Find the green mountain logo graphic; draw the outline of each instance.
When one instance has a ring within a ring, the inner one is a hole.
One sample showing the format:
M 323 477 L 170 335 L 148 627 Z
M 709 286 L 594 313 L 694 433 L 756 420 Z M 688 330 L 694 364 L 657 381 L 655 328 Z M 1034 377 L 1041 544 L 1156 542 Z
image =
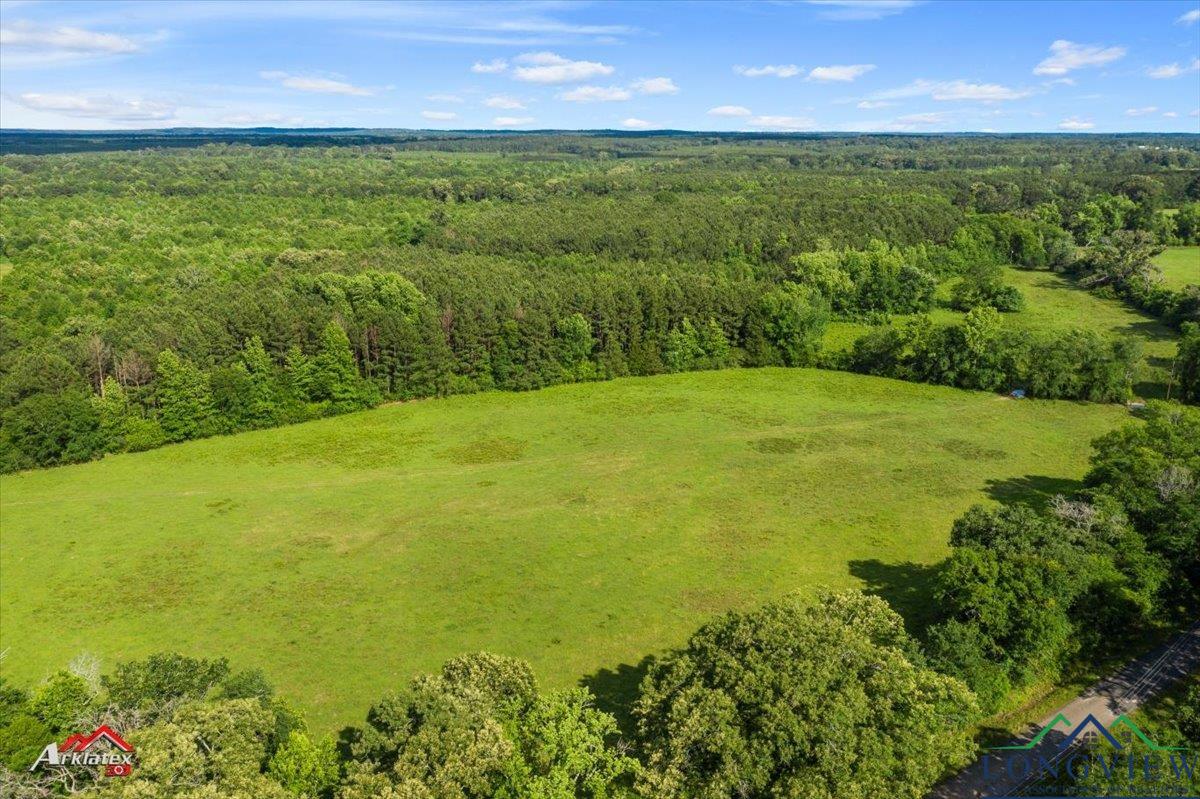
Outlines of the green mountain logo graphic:
M 1069 746 L 1090 729 L 1106 739 L 1118 749 L 1125 747 L 1113 734 L 1122 728 L 1152 751 L 1182 751 L 1187 747 L 1172 747 L 1159 745 L 1124 714 L 1118 716 L 1107 729 L 1091 713 L 1078 725 L 1073 727 L 1068 719 L 1060 713 L 1049 722 L 1030 740 L 1023 744 L 993 747 L 989 747 L 987 751 L 1013 751 L 1030 750 L 1036 747 L 1048 733 L 1061 726 L 1068 737 L 1057 746 L 1064 748 Z

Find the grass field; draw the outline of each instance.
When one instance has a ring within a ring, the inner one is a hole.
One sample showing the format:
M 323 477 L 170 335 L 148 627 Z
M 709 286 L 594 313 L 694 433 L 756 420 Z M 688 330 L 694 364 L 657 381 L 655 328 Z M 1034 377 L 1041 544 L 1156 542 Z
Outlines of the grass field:
M 873 587 L 918 619 L 928 604 L 929 567 L 945 556 L 950 522 L 973 502 L 1004 498 L 1043 499 L 1082 476 L 1092 438 L 1129 418 L 1120 406 L 1028 401 L 833 372 L 770 369 L 699 373 L 559 387 L 528 394 L 497 393 L 410 403 L 292 427 L 200 441 L 86 464 L 3 477 L 0 494 L 0 645 L 5 676 L 27 685 L 85 650 L 111 662 L 169 648 L 264 668 L 284 693 L 301 702 L 318 730 L 358 720 L 376 697 L 459 652 L 484 648 L 529 659 L 545 683 L 562 687 L 586 677 L 604 701 L 629 695 L 642 657 L 681 642 L 700 622 L 727 608 L 747 606 L 791 590 L 851 586 Z
M 1130 336 L 1140 340 L 1144 364 L 1134 388 L 1136 394 L 1146 397 L 1161 397 L 1165 394 L 1168 371 L 1176 350 L 1177 333 L 1153 317 L 1138 311 L 1119 300 L 1100 297 L 1080 287 L 1070 279 L 1056 273 L 1009 268 L 1005 270 L 1007 281 L 1019 289 L 1026 300 L 1022 311 L 1005 315 L 1006 323 L 1016 329 L 1041 330 L 1087 329 L 1111 336 Z M 831 322 L 823 343 L 830 349 L 849 349 L 857 337 L 870 329 L 869 325 L 852 322 Z M 939 305 L 930 314 L 934 321 L 944 324 L 960 321 L 964 314 L 945 307 L 953 280 L 939 286 L 938 297 Z M 1184 274 L 1184 258 L 1177 255 L 1170 270 L 1177 277 Z M 1172 255 L 1174 250 L 1200 252 L 1200 248 L 1171 248 L 1162 258 Z M 893 322 L 900 323 L 911 317 L 897 316 Z
M 1162 271 L 1164 284 L 1172 288 L 1179 289 L 1188 284 L 1200 285 L 1200 246 L 1182 246 L 1178 247 L 1169 247 L 1154 261 Z

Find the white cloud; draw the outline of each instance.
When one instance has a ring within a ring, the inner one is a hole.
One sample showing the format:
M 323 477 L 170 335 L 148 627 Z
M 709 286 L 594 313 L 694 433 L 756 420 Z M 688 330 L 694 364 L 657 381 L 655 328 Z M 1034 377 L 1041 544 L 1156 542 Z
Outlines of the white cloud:
M 944 124 L 949 120 L 949 115 L 944 112 L 929 112 L 925 113 L 919 113 L 901 116 L 896 118 L 895 122 L 899 125 L 906 125 L 910 126 Z
M 622 125 L 625 127 L 633 129 L 649 129 L 655 127 L 654 123 L 633 117 L 623 120 Z
M 580 82 L 596 77 L 612 74 L 614 70 L 613 66 L 591 61 L 573 61 L 551 52 L 524 53 L 517 57 L 518 62 L 528 65 L 515 68 L 513 75 L 516 79 L 528 82 L 550 84 Z
M 447 94 L 431 94 L 426 96 L 426 100 L 433 102 L 456 103 L 460 103 L 464 102 L 463 98 L 457 95 Z
M 801 73 L 801 69 L 798 65 L 791 64 L 785 65 L 767 65 L 760 67 L 747 67 L 739 65 L 733 67 L 734 72 L 743 76 L 753 78 L 767 76 L 772 76 L 780 78 L 789 78 Z
M 1177 24 L 1190 25 L 1200 21 L 1200 9 L 1193 9 L 1180 16 L 1176 21 Z
M 303 126 L 305 121 L 302 117 L 294 116 L 286 116 L 282 114 L 270 112 L 266 113 L 238 113 L 225 116 L 220 119 L 221 124 L 233 126 L 277 126 L 294 127 Z
M 518 99 L 507 95 L 493 95 L 484 100 L 485 107 L 508 110 L 518 110 L 526 108 L 525 104 Z
M 328 94 L 338 94 L 354 96 L 373 96 L 374 91 L 342 81 L 325 78 L 299 76 L 276 70 L 259 72 L 260 78 L 276 81 L 285 87 L 304 92 Z
M 991 102 L 1015 100 L 1024 98 L 1033 94 L 1032 90 L 1024 89 L 1017 89 L 997 84 L 985 84 L 971 83 L 959 80 L 941 84 L 935 88 L 931 95 L 934 100 L 945 101 L 976 101 Z
M 1133 108 L 1129 108 L 1125 111 L 1125 115 L 1130 117 L 1145 116 L 1155 113 L 1159 109 L 1155 106 L 1144 106 L 1146 107 Z
M 838 65 L 817 67 L 810 71 L 808 80 L 827 82 L 835 81 L 840 82 L 850 82 L 876 68 L 874 64 L 854 64 L 852 65 Z
M 1056 40 L 1050 46 L 1051 54 L 1037 65 L 1032 72 L 1038 75 L 1063 75 L 1072 70 L 1089 67 L 1097 67 L 1119 59 L 1125 55 L 1126 51 L 1125 47 L 1115 46 L 1107 47 L 1103 46 L 1078 44 L 1065 40 Z
M 440 121 L 447 121 L 457 119 L 457 114 L 453 112 L 439 111 L 424 110 L 420 113 L 422 117 L 429 120 Z
M 917 5 L 917 0 L 808 0 L 809 4 L 826 7 L 818 16 L 825 19 L 845 21 L 869 21 L 900 13 L 907 9 Z
M 506 59 L 498 58 L 487 62 L 475 62 L 471 68 L 471 72 L 479 74 L 493 74 L 507 71 L 508 65 Z
M 744 117 L 753 115 L 751 110 L 745 107 L 736 105 L 723 105 L 709 109 L 707 115 L 722 117 Z
M 1189 66 L 1181 67 L 1177 62 L 1148 69 L 1146 74 L 1150 77 L 1156 79 L 1168 79 L 1178 77 L 1189 72 L 1200 71 L 1200 59 L 1194 59 Z
M 868 101 L 888 100 L 926 96 L 939 101 L 971 101 L 994 102 L 1014 100 L 1031 96 L 1034 92 L 1029 89 L 1019 89 L 996 84 L 988 84 L 972 83 L 964 80 L 942 81 L 932 81 L 920 79 L 902 87 L 875 93 L 864 99 Z
M 804 117 L 765 115 L 751 117 L 748 121 L 749 126 L 756 128 L 783 131 L 795 131 L 810 130 L 814 128 L 816 123 L 813 119 Z
M 510 127 L 527 125 L 535 121 L 533 117 L 522 117 L 498 116 L 493 119 L 493 124 L 499 127 Z
M 631 88 L 639 94 L 652 95 L 672 95 L 678 93 L 679 89 L 670 77 L 640 78 L 631 84 Z
M 860 109 L 875 109 L 894 106 L 894 102 L 883 100 L 865 100 L 858 102 L 856 107 Z
M 1178 113 L 1174 111 L 1168 111 L 1161 114 L 1165 118 L 1178 118 Z
M 56 113 L 72 117 L 109 120 L 121 122 L 160 121 L 174 118 L 176 109 L 173 104 L 136 98 L 121 99 L 108 95 L 101 95 L 24 93 L 14 98 L 19 104 L 31 110 Z
M 602 102 L 623 101 L 631 98 L 632 94 L 629 90 L 616 86 L 604 87 L 587 85 L 578 87 L 574 89 L 560 93 L 557 97 L 562 100 L 573 102 Z
M 19 21 L 11 25 L 0 26 L 0 46 L 7 66 L 31 66 L 70 62 L 102 57 L 135 53 L 142 49 L 142 43 L 126 36 L 89 30 L 71 26 L 51 27 L 38 26 L 27 22 Z
M 1094 128 L 1094 123 L 1090 121 L 1080 119 L 1077 117 L 1069 117 L 1058 124 L 1059 129 L 1071 131 L 1082 131 Z

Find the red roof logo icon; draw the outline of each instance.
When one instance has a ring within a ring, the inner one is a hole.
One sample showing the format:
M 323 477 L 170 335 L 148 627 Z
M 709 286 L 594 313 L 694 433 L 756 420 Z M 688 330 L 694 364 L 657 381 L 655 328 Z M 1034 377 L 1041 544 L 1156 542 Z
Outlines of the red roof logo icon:
M 133 747 L 126 742 L 116 731 L 106 725 L 101 725 L 89 735 L 85 735 L 77 733 L 70 735 L 59 747 L 59 753 L 74 752 L 83 752 L 102 739 L 123 752 L 134 752 Z

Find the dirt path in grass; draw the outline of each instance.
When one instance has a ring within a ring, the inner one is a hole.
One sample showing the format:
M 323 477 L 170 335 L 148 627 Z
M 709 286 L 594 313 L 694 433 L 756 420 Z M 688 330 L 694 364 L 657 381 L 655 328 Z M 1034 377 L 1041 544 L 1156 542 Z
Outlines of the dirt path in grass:
M 1090 715 L 1107 729 L 1119 715 L 1128 714 L 1200 666 L 1200 622 L 1196 624 L 1167 644 L 1127 664 L 1115 673 L 1097 683 L 1069 702 L 1053 711 L 1035 725 L 1026 728 L 1015 743 L 1024 744 L 1034 741 L 1039 731 L 1055 722 L 1061 714 L 1067 723 L 1060 721 L 1029 750 L 1031 761 L 1036 764 L 1039 756 L 1049 761 L 1059 762 L 1074 750 L 1074 744 L 1062 748 L 1072 730 Z M 988 752 L 963 771 L 940 785 L 929 795 L 930 799 L 975 799 L 981 797 L 1022 795 L 1033 783 L 1018 772 L 1015 776 L 1007 772 L 1004 755 L 1011 752 Z

